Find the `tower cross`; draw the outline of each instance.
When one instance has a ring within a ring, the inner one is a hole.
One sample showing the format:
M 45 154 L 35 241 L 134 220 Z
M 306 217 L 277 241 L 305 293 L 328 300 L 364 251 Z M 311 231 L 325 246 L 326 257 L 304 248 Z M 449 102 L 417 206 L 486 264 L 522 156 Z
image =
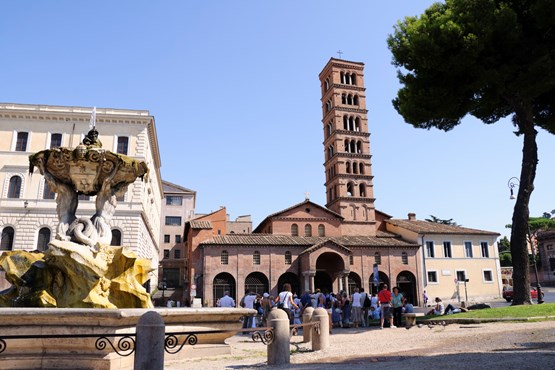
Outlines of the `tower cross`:
M 340 60 L 341 58 L 342 60 L 342 56 L 343 52 L 340 50 L 339 49 L 336 53 L 338 54 Z

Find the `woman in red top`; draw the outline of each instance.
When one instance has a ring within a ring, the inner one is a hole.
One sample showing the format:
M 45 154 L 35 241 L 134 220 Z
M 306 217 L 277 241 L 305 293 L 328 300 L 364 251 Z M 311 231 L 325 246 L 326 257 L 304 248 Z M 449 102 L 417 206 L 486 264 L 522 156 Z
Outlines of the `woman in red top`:
M 383 329 L 385 316 L 386 318 L 386 315 L 390 323 L 390 328 L 397 328 L 393 324 L 393 316 L 391 312 L 390 304 L 392 297 L 391 292 L 388 291 L 388 285 L 384 284 L 381 291 L 378 294 L 378 298 L 381 308 L 380 328 Z

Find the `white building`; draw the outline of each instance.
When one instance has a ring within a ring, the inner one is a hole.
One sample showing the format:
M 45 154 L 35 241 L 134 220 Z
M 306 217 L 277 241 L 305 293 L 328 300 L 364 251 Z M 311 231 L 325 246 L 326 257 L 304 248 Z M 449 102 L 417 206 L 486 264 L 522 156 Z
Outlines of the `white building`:
M 29 156 L 39 151 L 59 146 L 73 148 L 79 144 L 89 130 L 92 107 L 54 106 L 0 103 L 0 223 L 1 239 L 0 250 L 44 250 L 55 233 L 58 222 L 55 200 L 39 171 L 35 169 L 33 174 L 29 174 Z M 146 110 L 96 108 L 96 127 L 104 149 L 127 155 L 135 159 L 146 162 L 150 171 L 144 182 L 138 179 L 129 187 L 123 199 L 118 202 L 116 212 L 111 223 L 113 236 L 112 244 L 130 247 L 141 257 L 152 260 L 152 269 L 158 268 L 160 250 L 159 245 L 162 191 L 160 169 L 161 165 L 154 117 Z M 80 197 L 78 216 L 92 216 L 95 211 L 94 197 L 87 199 Z M 148 289 L 157 285 L 157 274 L 154 270 Z M 6 285 L 5 279 L 0 279 L 0 288 Z

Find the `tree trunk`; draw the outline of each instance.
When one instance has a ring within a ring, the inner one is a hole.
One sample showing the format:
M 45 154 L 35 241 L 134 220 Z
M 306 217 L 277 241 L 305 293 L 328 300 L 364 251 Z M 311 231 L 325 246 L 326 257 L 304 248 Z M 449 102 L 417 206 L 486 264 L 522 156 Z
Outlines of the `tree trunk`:
M 534 182 L 538 159 L 538 153 L 536 141 L 536 137 L 537 133 L 534 127 L 531 104 L 524 104 L 515 109 L 516 121 L 521 133 L 523 134 L 523 156 L 518 193 L 515 205 L 512 219 L 511 242 L 511 250 L 513 266 L 513 305 L 531 304 L 529 269 L 529 256 L 527 238 L 529 231 L 529 203 L 532 192 L 534 188 Z

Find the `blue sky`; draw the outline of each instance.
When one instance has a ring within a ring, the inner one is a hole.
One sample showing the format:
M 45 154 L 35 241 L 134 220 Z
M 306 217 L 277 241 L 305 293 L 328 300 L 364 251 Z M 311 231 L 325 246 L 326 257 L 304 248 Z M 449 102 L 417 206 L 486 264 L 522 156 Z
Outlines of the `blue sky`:
M 162 160 L 162 178 L 197 191 L 197 212 L 206 213 L 225 205 L 231 218 L 251 214 L 255 226 L 268 215 L 303 201 L 307 191 L 311 200 L 324 206 L 325 199 L 319 71 L 341 49 L 343 58 L 364 63 L 376 208 L 397 218 L 405 218 L 408 212 L 415 212 L 420 220 L 432 215 L 467 226 L 511 235 L 504 225 L 510 223 L 514 204 L 509 198 L 508 178 L 520 175 L 522 145 L 509 119 L 488 126 L 470 117 L 451 132 L 418 130 L 405 123 L 390 104 L 399 87 L 386 39 L 394 24 L 405 16 L 419 14 L 434 1 L 423 0 L 357 1 L 53 1 L 0 1 L 2 56 L 0 60 L 0 102 L 146 109 L 155 116 Z M 543 131 L 538 134 L 539 165 L 530 207 L 533 216 L 555 208 L 553 196 L 555 137 Z

